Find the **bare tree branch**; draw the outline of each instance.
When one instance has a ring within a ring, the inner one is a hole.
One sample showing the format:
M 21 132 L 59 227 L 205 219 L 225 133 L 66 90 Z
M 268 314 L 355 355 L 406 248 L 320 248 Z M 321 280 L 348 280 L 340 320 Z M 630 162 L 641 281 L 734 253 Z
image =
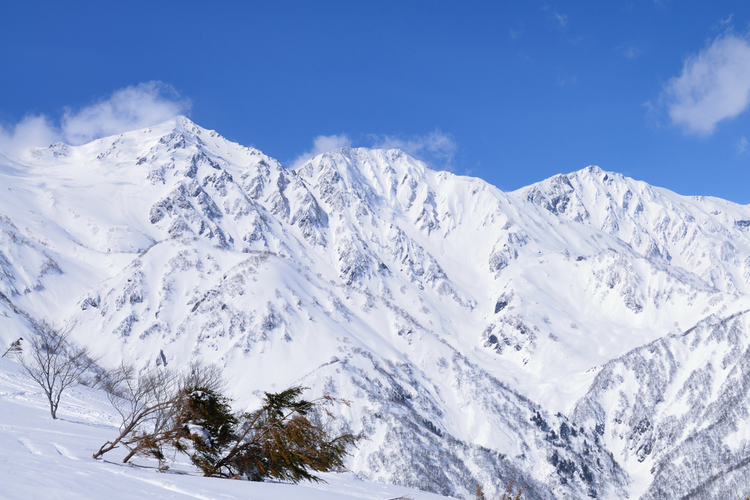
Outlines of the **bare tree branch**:
M 52 326 L 45 322 L 38 329 L 38 335 L 33 336 L 29 342 L 28 356 L 18 356 L 24 370 L 43 390 L 49 402 L 50 412 L 53 419 L 57 419 L 57 412 L 63 392 L 70 387 L 77 384 L 84 373 L 95 364 L 95 360 L 90 357 L 87 348 L 79 348 L 71 344 L 68 339 L 69 331 L 58 331 Z
M 24 339 L 21 337 L 10 344 L 7 350 L 0 357 L 4 357 L 9 354 L 13 355 L 17 355 L 22 353 L 22 349 L 21 342 Z

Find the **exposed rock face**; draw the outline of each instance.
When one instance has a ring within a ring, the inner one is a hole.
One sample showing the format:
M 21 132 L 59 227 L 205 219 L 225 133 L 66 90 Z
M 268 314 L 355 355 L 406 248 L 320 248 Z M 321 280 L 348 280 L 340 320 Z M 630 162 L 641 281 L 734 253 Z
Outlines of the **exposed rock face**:
M 477 483 L 486 485 L 489 494 L 502 490 L 510 479 L 529 486 L 528 498 L 718 498 L 750 487 L 747 471 L 746 319 L 750 273 L 750 208 L 715 199 L 688 198 L 592 167 L 506 194 L 479 180 L 436 171 L 397 150 L 342 149 L 318 156 L 292 171 L 257 150 L 237 145 L 182 118 L 164 124 L 75 147 L 58 144 L 37 150 L 24 166 L 1 158 L 0 243 L 0 342 L 11 342 L 44 319 L 71 326 L 72 336 L 115 366 L 122 358 L 141 366 L 180 366 L 194 357 L 221 364 L 240 404 L 252 404 L 260 392 L 300 384 L 351 400 L 339 424 L 370 437 L 353 456 L 350 467 L 364 477 L 468 498 Z
M 747 430 L 750 417 L 750 352 L 748 339 L 749 313 L 744 311 L 722 319 L 711 317 L 686 332 L 657 340 L 606 364 L 597 376 L 587 395 L 578 403 L 572 417 L 589 428 L 599 429 L 604 444 L 626 468 L 648 478 L 640 483 L 639 499 L 675 498 L 730 498 L 734 492 L 745 492 L 750 474 L 750 450 Z

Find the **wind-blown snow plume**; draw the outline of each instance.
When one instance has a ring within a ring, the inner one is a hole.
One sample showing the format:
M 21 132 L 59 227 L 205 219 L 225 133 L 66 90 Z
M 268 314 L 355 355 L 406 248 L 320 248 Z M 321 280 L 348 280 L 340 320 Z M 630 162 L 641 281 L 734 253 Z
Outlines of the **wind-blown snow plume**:
M 23 117 L 21 121 L 7 129 L 0 125 L 0 153 L 4 153 L 12 156 L 17 156 L 29 148 L 35 146 L 47 145 L 59 141 L 61 136 L 60 132 L 45 115 L 30 116 Z
M 718 122 L 734 117 L 745 111 L 750 103 L 750 44 L 746 38 L 729 34 L 717 38 L 707 47 L 699 53 L 686 59 L 680 76 L 671 78 L 664 89 L 662 96 L 667 104 L 669 115 L 673 123 L 685 126 L 689 131 L 701 134 L 711 134 Z
M 405 139 L 399 137 L 386 135 L 380 136 L 375 136 L 375 142 L 372 148 L 383 149 L 399 149 L 414 157 L 424 161 L 436 167 L 452 170 L 454 157 L 458 147 L 456 142 L 452 136 L 437 129 L 427 134 L 415 136 Z
M 30 115 L 25 117 L 18 123 L 8 128 L 0 127 L 0 150 L 12 156 L 22 155 L 30 147 L 46 146 L 54 142 L 62 142 L 73 145 L 80 145 L 102 137 L 113 135 L 161 123 L 180 114 L 186 113 L 191 107 L 190 101 L 180 96 L 173 87 L 158 81 L 152 81 L 116 90 L 107 98 L 94 103 L 79 110 L 66 109 L 59 126 L 45 115 Z
M 455 154 L 458 147 L 453 137 L 437 129 L 429 133 L 422 135 L 417 135 L 405 138 L 393 135 L 368 134 L 373 149 L 398 149 L 437 168 L 452 170 Z M 312 149 L 300 155 L 291 162 L 292 168 L 299 168 L 315 156 L 344 147 L 352 147 L 352 141 L 346 134 L 325 136 L 321 135 L 314 138 Z
M 302 165 L 315 156 L 339 148 L 351 146 L 351 141 L 346 134 L 339 135 L 329 135 L 331 136 L 320 135 L 314 138 L 313 143 L 313 149 L 299 155 L 292 163 L 292 168 L 296 168 Z
M 185 112 L 190 109 L 190 101 L 181 97 L 172 86 L 156 81 L 152 81 L 117 90 L 108 98 L 75 112 L 68 110 L 62 119 L 62 133 L 70 144 L 83 144 L 98 138 L 158 124 Z

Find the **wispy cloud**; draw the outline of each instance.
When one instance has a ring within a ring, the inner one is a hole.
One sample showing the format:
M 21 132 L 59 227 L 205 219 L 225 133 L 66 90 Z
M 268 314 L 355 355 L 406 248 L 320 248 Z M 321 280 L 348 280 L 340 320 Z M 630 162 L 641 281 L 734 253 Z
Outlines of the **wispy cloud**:
M 630 44 L 625 44 L 618 47 L 617 49 L 620 54 L 627 59 L 632 61 L 638 58 L 642 54 L 642 50 L 638 45 Z
M 454 166 L 455 155 L 458 149 L 458 145 L 452 135 L 444 133 L 437 129 L 425 135 L 412 136 L 407 138 L 386 135 L 372 136 L 374 143 L 372 147 L 380 149 L 399 149 L 416 158 L 424 161 L 434 167 L 443 169 L 452 170 Z
M 522 28 L 518 28 L 516 29 L 510 28 L 509 31 L 509 35 L 512 40 L 515 40 L 519 38 L 524 34 L 524 30 Z
M 733 16 L 735 14 L 731 14 L 725 19 L 720 19 L 715 27 L 717 29 L 726 29 L 727 27 L 731 27 Z
M 437 130 L 426 134 L 406 137 L 383 134 L 370 134 L 365 136 L 362 141 L 367 146 L 374 149 L 399 149 L 412 156 L 427 163 L 434 168 L 453 170 L 455 155 L 458 149 L 457 143 L 451 135 Z M 291 168 L 299 168 L 315 156 L 344 147 L 351 147 L 353 141 L 345 134 L 340 135 L 318 136 L 313 139 L 313 145 L 312 149 L 301 154 L 291 162 Z
M 178 115 L 189 111 L 191 104 L 189 100 L 181 97 L 172 87 L 161 82 L 153 81 L 116 90 L 108 97 L 78 110 L 66 109 L 60 121 L 59 125 L 45 115 L 28 115 L 19 122 L 8 127 L 0 127 L 0 150 L 14 156 L 21 155 L 32 147 L 46 146 L 54 142 L 62 142 L 73 145 L 83 144 L 104 136 L 113 135 L 163 122 Z
M 568 19 L 567 15 L 559 14 L 560 13 L 555 13 L 554 12 L 553 17 L 558 24 L 558 27 L 562 29 L 563 28 L 567 27 L 568 23 Z
M 313 139 L 313 149 L 299 155 L 292 163 L 292 168 L 297 168 L 303 165 L 313 157 L 326 152 L 345 147 L 351 146 L 351 141 L 347 135 L 344 134 L 340 135 L 334 135 L 326 136 L 322 135 L 318 136 Z
M 573 85 L 577 83 L 577 79 L 576 75 L 573 75 L 569 77 L 558 76 L 557 81 L 557 85 L 561 87 L 563 87 Z
M 749 143 L 745 136 L 742 136 L 737 143 L 736 147 L 737 151 L 738 154 L 742 154 L 746 152 Z
M 666 105 L 668 113 L 673 123 L 684 126 L 688 131 L 704 135 L 711 134 L 720 121 L 735 117 L 747 109 L 750 102 L 750 44 L 747 39 L 729 33 L 718 37 L 699 53 L 686 58 L 680 75 L 669 80 L 663 90 L 660 101 Z

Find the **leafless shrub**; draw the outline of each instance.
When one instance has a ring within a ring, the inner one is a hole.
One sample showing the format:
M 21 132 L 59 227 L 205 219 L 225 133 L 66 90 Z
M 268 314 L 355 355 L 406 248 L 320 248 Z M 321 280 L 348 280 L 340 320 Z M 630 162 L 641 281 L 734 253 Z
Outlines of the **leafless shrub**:
M 225 386 L 220 371 L 217 367 L 193 361 L 182 375 L 163 367 L 150 368 L 140 373 L 131 365 L 124 364 L 109 373 L 108 380 L 104 387 L 110 402 L 121 417 L 120 434 L 114 441 L 107 441 L 92 457 L 97 458 L 121 445 L 125 446 L 129 451 L 123 461 L 128 462 L 132 457 L 150 446 L 148 436 L 158 436 L 163 434 L 174 425 L 175 413 L 181 405 L 181 394 L 188 387 L 200 387 L 218 392 Z
M 202 387 L 206 390 L 220 392 L 224 389 L 225 385 L 221 370 L 217 365 L 208 365 L 197 361 L 193 361 L 181 378 L 180 384 L 181 388 L 190 387 Z
M 24 356 L 19 356 L 19 360 L 24 370 L 43 390 L 48 400 L 52 418 L 57 419 L 56 415 L 63 392 L 70 387 L 78 384 L 83 374 L 95 364 L 95 360 L 90 357 L 87 349 L 74 346 L 69 341 L 69 330 L 57 331 L 51 324 L 44 323 L 37 328 L 37 334 L 28 341 L 29 345 L 28 354 Z
M 176 373 L 166 368 L 157 367 L 138 373 L 133 365 L 122 363 L 120 367 L 108 373 L 107 381 L 104 386 L 108 399 L 122 419 L 121 430 L 130 425 L 135 417 L 147 407 L 168 401 L 174 393 L 178 384 L 178 377 Z

